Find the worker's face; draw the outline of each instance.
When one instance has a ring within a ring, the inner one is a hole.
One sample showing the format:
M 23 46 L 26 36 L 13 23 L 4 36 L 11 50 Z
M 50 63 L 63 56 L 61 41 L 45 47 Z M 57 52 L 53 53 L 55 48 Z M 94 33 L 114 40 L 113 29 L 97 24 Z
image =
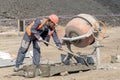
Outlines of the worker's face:
M 55 25 L 51 20 L 49 23 L 50 27 L 55 27 Z

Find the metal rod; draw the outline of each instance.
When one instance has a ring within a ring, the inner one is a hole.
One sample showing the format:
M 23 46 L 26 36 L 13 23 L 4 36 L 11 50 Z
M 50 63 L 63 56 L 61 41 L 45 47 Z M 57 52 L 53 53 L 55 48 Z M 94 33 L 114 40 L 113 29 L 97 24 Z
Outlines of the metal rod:
M 99 67 L 101 62 L 100 61 L 100 50 L 98 46 L 96 50 L 97 63 L 97 70 Z M 97 42 L 96 40 L 96 45 L 99 46 L 100 45 L 98 40 Z

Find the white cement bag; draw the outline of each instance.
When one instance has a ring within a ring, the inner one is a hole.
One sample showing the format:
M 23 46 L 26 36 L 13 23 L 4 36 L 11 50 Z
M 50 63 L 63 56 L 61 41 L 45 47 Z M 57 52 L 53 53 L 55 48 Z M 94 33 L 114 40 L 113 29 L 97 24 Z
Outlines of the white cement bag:
M 28 52 L 27 52 L 25 56 L 25 57 L 30 58 L 34 57 L 33 56 L 33 51 L 32 50 Z
M 11 55 L 8 53 L 7 53 L 0 51 L 0 59 L 12 59 Z

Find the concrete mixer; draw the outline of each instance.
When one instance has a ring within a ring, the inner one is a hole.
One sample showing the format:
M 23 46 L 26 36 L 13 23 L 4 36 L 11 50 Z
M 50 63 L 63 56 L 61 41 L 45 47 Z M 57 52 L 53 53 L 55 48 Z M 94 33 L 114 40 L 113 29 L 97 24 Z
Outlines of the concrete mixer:
M 106 31 L 106 27 L 104 23 L 98 20 L 98 19 L 91 15 L 87 14 L 80 14 L 75 16 L 67 23 L 67 24 L 65 28 L 65 34 L 63 38 L 62 37 L 63 42 L 68 46 L 66 47 L 70 50 L 69 51 L 73 52 L 71 48 L 71 44 L 72 44 L 77 47 L 81 48 L 88 47 L 86 46 L 91 45 L 96 42 L 96 46 L 94 50 L 95 51 L 97 52 L 97 63 L 100 64 L 100 53 L 99 46 L 100 48 L 99 41 L 100 41 L 105 38 L 107 37 L 105 35 Z
M 94 43 L 96 38 L 98 41 L 98 37 L 100 37 L 104 38 L 104 36 L 106 29 L 105 25 L 101 22 L 97 20 L 98 19 L 88 14 L 80 14 L 76 16 L 72 18 L 73 19 L 69 21 L 66 26 L 65 31 L 65 35 L 62 40 L 65 41 L 67 41 L 67 44 L 70 49 L 70 44 L 74 44 L 73 45 L 78 47 L 83 48 Z M 102 31 L 102 35 L 101 36 L 99 35 Z

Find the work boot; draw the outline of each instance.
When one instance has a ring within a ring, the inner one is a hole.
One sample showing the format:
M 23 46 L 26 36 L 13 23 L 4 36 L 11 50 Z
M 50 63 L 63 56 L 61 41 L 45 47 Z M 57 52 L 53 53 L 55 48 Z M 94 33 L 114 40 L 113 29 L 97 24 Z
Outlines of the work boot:
M 14 68 L 14 72 L 18 72 L 20 69 L 16 67 Z

